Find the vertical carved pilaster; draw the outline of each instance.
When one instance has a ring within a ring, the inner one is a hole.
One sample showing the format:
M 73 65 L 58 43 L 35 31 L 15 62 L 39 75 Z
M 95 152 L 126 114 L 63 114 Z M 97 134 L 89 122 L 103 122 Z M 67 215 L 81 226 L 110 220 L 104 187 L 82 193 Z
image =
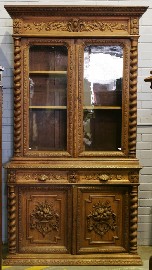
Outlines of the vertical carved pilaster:
M 9 192 L 8 197 L 8 231 L 9 249 L 9 253 L 13 254 L 16 253 L 16 202 L 15 187 L 12 185 L 11 184 L 8 188 Z
M 21 154 L 21 51 L 20 42 L 20 38 L 14 38 L 14 79 L 14 156 L 20 156 Z
M 131 157 L 135 157 L 136 155 L 136 139 L 137 113 L 137 65 L 138 59 L 137 61 L 138 54 L 137 49 L 138 41 L 136 40 L 132 40 L 131 46 L 130 63 L 130 84 L 129 103 L 129 156 Z
M 133 253 L 137 253 L 137 232 L 138 212 L 138 186 L 133 186 L 132 189 L 130 196 L 131 200 L 130 201 L 130 252 Z

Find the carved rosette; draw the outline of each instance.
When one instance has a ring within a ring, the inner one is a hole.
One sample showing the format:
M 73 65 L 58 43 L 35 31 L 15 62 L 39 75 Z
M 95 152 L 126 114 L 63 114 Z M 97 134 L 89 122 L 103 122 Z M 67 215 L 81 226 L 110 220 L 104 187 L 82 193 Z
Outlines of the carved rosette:
M 129 181 L 132 183 L 138 183 L 139 181 L 139 174 L 137 170 L 137 172 L 135 171 L 130 173 L 129 174 Z
M 137 227 L 138 217 L 137 219 L 138 213 L 138 188 L 137 186 L 133 186 L 132 189 L 130 196 L 131 200 L 130 201 L 130 252 L 133 253 L 137 253 Z
M 20 156 L 21 154 L 21 51 L 20 38 L 15 38 L 14 41 L 14 47 L 15 45 L 14 52 L 14 156 Z
M 58 213 L 53 207 L 53 203 L 51 204 L 50 204 L 45 201 L 44 203 L 38 203 L 30 216 L 30 228 L 38 230 L 42 235 L 44 237 L 50 232 L 53 230 L 58 231 L 59 229 L 59 221 L 60 217 Z
M 100 202 L 100 200 L 98 203 L 93 205 L 93 209 L 87 217 L 88 231 L 93 231 L 102 237 L 110 230 L 115 231 L 116 227 L 116 214 L 113 212 L 109 201 L 104 202 Z
M 15 187 L 13 186 L 9 186 L 8 189 L 8 221 L 8 230 L 9 248 L 9 252 L 12 254 L 16 253 L 16 202 Z
M 79 179 L 78 174 L 74 171 L 72 171 L 69 175 L 69 182 L 72 183 L 77 183 Z
M 137 50 L 137 40 L 132 40 L 131 48 L 131 52 L 130 59 L 131 59 L 130 66 L 130 84 L 129 109 L 129 156 L 131 157 L 135 157 L 136 155 L 136 137 L 137 119 L 137 68 L 138 70 L 137 63 L 137 59 L 138 55 Z

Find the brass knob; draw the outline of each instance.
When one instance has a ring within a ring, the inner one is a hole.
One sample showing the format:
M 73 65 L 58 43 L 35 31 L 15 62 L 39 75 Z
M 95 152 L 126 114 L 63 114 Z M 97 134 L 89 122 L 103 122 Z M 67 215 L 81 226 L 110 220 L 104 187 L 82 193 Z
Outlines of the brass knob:
M 108 181 L 110 178 L 110 176 L 106 174 L 102 174 L 98 176 L 100 181 Z
M 40 181 L 44 181 L 48 180 L 48 176 L 47 176 L 44 174 L 38 177 L 39 182 Z

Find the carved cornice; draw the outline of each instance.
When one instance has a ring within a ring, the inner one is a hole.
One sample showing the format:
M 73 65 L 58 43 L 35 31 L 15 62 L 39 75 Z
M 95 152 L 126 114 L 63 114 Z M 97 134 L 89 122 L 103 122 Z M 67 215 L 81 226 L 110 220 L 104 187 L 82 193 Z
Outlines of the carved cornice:
M 90 17 L 97 16 L 114 16 L 112 17 L 120 16 L 124 17 L 125 16 L 134 16 L 141 17 L 143 13 L 147 10 L 148 7 L 142 6 L 57 6 L 29 5 L 31 6 L 26 5 L 20 6 L 14 5 L 4 5 L 5 8 L 10 15 L 10 16 L 15 17 L 21 17 L 28 16 L 52 16 L 63 16 L 68 17 L 75 16 L 76 13 L 79 16 L 84 16 L 86 15 Z
M 14 20 L 13 25 L 14 31 L 14 35 L 18 35 L 22 34 L 26 35 L 31 34 L 41 34 L 60 33 L 64 34 L 69 33 L 89 33 L 93 34 L 93 32 L 98 33 L 98 35 L 104 34 L 103 35 L 114 32 L 119 35 L 121 34 L 126 35 L 137 35 L 139 27 L 139 19 L 142 15 L 147 9 L 147 7 L 135 7 L 97 6 L 33 6 L 5 6 L 7 11 Z M 86 20 L 84 16 L 88 16 L 91 20 Z M 27 16 L 32 19 L 31 23 L 29 19 L 27 22 Z M 56 20 L 57 17 L 61 19 Z M 77 17 L 74 15 L 77 14 Z

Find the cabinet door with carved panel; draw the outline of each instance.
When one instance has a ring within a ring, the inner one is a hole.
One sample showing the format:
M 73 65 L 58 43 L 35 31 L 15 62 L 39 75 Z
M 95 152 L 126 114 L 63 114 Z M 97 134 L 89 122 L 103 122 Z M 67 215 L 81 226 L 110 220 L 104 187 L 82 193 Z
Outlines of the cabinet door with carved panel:
M 86 253 L 93 253 L 116 252 L 128 252 L 129 222 L 129 192 L 128 187 L 104 186 L 90 186 L 86 187 L 78 187 L 78 197 L 77 216 L 78 214 L 77 225 L 78 230 L 77 233 L 77 253 L 81 254 Z
M 52 186 L 20 186 L 19 189 L 19 229 L 19 252 L 24 253 L 70 253 L 71 237 L 71 219 L 72 215 L 71 208 L 71 191 L 70 187 Z

